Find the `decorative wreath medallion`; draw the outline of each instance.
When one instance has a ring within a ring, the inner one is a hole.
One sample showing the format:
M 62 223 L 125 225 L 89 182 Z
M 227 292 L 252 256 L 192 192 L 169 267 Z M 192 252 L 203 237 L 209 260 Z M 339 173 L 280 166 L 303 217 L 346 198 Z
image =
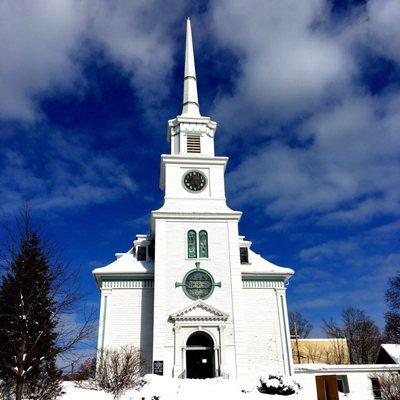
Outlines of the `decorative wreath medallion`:
M 182 283 L 176 282 L 174 287 L 182 287 L 185 294 L 191 299 L 196 300 L 200 299 L 204 300 L 210 297 L 215 287 L 221 287 L 221 282 L 215 283 L 215 282 L 211 274 L 207 271 L 201 268 L 200 267 L 200 262 L 196 262 L 196 268 L 189 271 L 184 277 Z

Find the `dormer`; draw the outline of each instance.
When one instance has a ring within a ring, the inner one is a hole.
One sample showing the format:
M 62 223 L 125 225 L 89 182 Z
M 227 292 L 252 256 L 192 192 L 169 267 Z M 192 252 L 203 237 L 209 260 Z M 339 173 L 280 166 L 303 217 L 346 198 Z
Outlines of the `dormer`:
M 250 252 L 249 252 L 252 242 L 245 240 L 245 236 L 239 236 L 239 243 L 240 263 L 243 264 L 250 264 L 250 260 L 249 256 Z
M 137 261 L 148 262 L 151 256 L 150 245 L 151 247 L 151 240 L 150 235 L 144 234 L 136 234 L 136 239 L 133 243 L 133 253 Z

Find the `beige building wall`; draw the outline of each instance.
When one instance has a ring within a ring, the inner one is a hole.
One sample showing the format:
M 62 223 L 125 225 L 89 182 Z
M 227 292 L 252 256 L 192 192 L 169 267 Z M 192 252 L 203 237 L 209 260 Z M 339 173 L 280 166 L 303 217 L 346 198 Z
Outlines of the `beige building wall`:
M 324 338 L 322 339 L 292 339 L 292 350 L 293 360 L 295 364 L 349 364 L 350 362 L 347 342 L 345 338 L 339 339 L 334 339 Z

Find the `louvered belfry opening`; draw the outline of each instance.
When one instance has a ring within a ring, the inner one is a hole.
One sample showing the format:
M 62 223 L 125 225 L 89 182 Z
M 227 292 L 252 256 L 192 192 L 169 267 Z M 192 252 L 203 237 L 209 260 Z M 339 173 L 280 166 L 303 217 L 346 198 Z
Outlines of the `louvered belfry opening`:
M 201 153 L 200 138 L 200 136 L 198 135 L 188 135 L 187 138 L 187 153 Z

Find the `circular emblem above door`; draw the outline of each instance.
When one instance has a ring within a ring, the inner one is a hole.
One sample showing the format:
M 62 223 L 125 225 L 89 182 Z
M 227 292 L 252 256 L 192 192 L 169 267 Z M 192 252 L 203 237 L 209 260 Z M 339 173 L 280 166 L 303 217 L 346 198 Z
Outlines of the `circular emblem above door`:
M 184 188 L 191 192 L 200 192 L 206 188 L 207 184 L 207 177 L 201 172 L 197 170 L 192 170 L 185 173 L 182 180 Z
M 182 283 L 176 282 L 175 287 L 181 286 L 185 294 L 191 299 L 196 300 L 200 299 L 204 300 L 210 297 L 213 291 L 215 286 L 221 287 L 221 282 L 215 283 L 215 282 L 211 274 L 207 271 L 201 268 L 200 267 L 200 263 L 196 261 L 196 268 L 189 271 L 184 277 Z

